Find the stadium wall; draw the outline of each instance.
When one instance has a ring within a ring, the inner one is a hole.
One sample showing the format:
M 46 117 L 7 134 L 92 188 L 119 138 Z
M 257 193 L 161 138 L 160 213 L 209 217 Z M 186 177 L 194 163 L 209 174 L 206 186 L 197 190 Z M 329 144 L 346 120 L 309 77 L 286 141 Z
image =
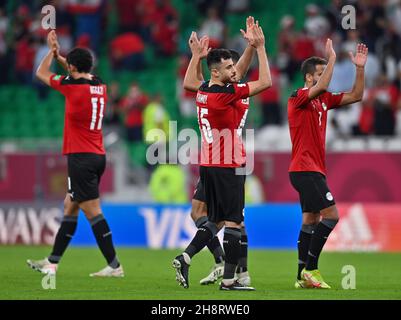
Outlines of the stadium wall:
M 116 245 L 145 247 L 157 249 L 162 248 L 181 248 L 186 246 L 196 231 L 195 227 L 190 217 L 190 206 L 130 205 L 124 205 L 104 204 L 103 209 L 113 232 L 113 238 Z M 336 251 L 401 251 L 401 204 L 369 203 L 339 203 L 339 209 L 341 218 L 339 223 L 329 238 L 326 249 Z M 248 231 L 250 248 L 263 249 L 295 249 L 301 218 L 300 207 L 296 204 L 265 204 L 261 205 L 247 206 L 245 212 L 245 220 Z M 0 206 L 0 244 L 5 245 L 23 244 L 28 245 L 52 244 L 62 215 L 62 209 L 60 205 L 50 206 Z M 90 226 L 81 213 L 77 231 L 71 244 L 78 246 L 92 246 L 96 245 Z

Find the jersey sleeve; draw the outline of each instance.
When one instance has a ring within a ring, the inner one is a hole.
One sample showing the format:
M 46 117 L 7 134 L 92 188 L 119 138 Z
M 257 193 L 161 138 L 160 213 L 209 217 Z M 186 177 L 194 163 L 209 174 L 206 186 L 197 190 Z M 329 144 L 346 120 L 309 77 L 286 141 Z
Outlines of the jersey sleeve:
M 340 106 L 341 101 L 343 97 L 344 93 L 335 93 L 327 92 L 326 94 L 328 102 L 328 109 L 334 109 Z
M 61 83 L 65 76 L 54 74 L 50 77 L 50 86 L 54 89 L 62 93 L 64 93 L 64 88 L 62 84 Z
M 290 97 L 289 100 L 295 109 L 296 108 L 305 108 L 310 100 L 308 94 L 309 96 L 309 88 L 303 88 L 295 91 L 294 92 Z
M 243 83 L 239 84 L 234 84 L 232 85 L 232 89 L 230 93 L 220 95 L 220 99 L 223 100 L 224 104 L 230 104 L 235 101 L 249 97 L 249 85 L 246 83 Z

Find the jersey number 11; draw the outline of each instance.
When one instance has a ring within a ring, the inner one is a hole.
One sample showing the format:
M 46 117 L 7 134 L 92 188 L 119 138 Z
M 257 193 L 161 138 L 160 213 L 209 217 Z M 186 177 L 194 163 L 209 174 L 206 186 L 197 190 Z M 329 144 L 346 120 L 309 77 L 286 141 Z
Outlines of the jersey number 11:
M 101 129 L 103 116 L 104 106 L 104 99 L 102 96 L 100 99 L 97 97 L 93 97 L 91 98 L 92 106 L 92 115 L 91 119 L 90 130 L 94 130 L 95 128 L 96 123 L 97 119 L 98 101 L 99 99 L 100 101 L 100 109 L 99 114 L 97 128 L 95 129 L 99 130 Z

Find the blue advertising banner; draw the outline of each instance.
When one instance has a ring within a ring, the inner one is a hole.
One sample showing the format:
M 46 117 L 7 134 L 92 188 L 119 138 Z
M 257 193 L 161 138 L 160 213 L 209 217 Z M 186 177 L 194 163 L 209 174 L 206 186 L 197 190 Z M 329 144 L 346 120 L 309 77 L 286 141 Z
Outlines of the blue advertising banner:
M 125 205 L 103 204 L 103 211 L 113 233 L 114 243 L 119 246 L 137 246 L 153 248 L 183 248 L 189 243 L 196 232 L 196 228 L 190 216 L 190 206 L 186 205 L 173 206 L 155 205 Z M 247 228 L 249 245 L 251 248 L 296 249 L 298 233 L 301 223 L 301 210 L 298 204 L 268 204 L 247 206 L 245 210 L 245 223 Z M 78 228 L 71 244 L 83 246 L 96 244 L 89 223 L 81 212 L 79 220 Z M 218 235 L 222 237 L 222 232 Z

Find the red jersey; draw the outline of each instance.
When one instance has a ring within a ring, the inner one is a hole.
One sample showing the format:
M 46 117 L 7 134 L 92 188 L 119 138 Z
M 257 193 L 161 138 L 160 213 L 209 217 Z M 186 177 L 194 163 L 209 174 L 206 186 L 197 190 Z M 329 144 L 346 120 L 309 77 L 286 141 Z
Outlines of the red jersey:
M 325 158 L 325 146 L 327 118 L 327 111 L 334 108 L 339 105 L 343 97 L 343 93 L 334 93 L 326 92 L 311 100 L 308 98 L 309 88 L 303 88 L 294 92 L 288 100 L 288 117 L 290 133 L 292 144 L 292 157 L 289 172 L 300 171 L 308 171 L 319 172 L 326 175 Z
M 78 79 L 74 79 L 70 76 L 51 75 L 50 82 L 51 87 L 62 93 L 66 97 L 63 142 L 63 154 L 78 153 L 86 153 L 105 154 L 105 150 L 103 145 L 102 126 L 102 120 L 105 112 L 105 108 L 107 101 L 107 86 L 99 79 L 95 75 L 91 81 L 83 78 Z
M 206 81 L 199 89 L 196 97 L 198 120 L 202 138 L 201 166 L 226 167 L 239 167 L 245 164 L 245 150 L 243 146 L 241 135 L 247 114 L 247 105 L 249 106 L 249 88 L 248 84 L 228 84 L 224 86 L 215 85 L 209 86 L 209 81 Z

